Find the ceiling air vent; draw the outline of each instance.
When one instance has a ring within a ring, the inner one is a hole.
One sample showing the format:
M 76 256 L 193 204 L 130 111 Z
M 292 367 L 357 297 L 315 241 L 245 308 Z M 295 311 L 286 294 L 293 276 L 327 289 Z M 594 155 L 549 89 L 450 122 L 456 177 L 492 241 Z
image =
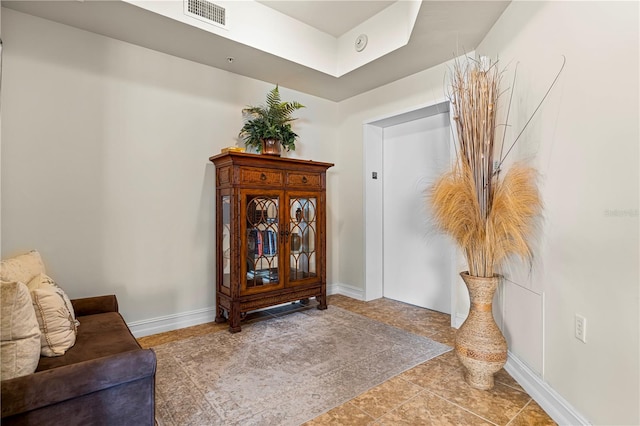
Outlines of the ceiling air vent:
M 185 10 L 185 14 L 201 20 L 208 23 L 224 28 L 226 28 L 226 9 L 209 1 L 203 0 L 184 0 Z

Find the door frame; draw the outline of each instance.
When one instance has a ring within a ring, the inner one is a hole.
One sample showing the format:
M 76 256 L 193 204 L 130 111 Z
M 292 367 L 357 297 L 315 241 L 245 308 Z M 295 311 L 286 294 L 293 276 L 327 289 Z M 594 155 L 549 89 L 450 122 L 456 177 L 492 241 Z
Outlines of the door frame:
M 384 226 L 383 215 L 384 205 L 383 180 L 383 145 L 385 128 L 439 114 L 448 114 L 451 134 L 449 139 L 451 162 L 455 161 L 455 145 L 457 138 L 454 130 L 455 124 L 450 113 L 451 107 L 448 98 L 435 102 L 410 108 L 406 110 L 363 121 L 363 153 L 364 165 L 363 169 L 364 219 L 365 286 L 364 299 L 368 301 L 383 297 L 384 278 L 383 269 L 384 265 L 383 244 Z M 458 276 L 457 270 L 457 248 L 452 244 L 450 259 L 451 280 L 450 284 L 451 304 L 451 325 L 454 326 L 456 317 Z M 373 173 L 377 173 L 379 178 L 373 178 Z

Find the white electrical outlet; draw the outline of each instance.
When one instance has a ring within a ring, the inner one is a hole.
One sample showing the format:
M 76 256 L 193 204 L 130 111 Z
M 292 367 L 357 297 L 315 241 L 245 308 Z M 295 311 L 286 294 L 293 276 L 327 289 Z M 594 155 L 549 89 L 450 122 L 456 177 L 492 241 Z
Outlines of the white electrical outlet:
M 580 315 L 576 314 L 575 317 L 575 336 L 576 338 L 584 343 L 586 343 L 586 318 Z

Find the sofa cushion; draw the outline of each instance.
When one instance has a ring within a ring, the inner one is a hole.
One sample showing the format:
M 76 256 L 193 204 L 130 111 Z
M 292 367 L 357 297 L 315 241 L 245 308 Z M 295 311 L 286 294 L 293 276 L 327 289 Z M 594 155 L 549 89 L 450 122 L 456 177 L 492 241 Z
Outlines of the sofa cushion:
M 81 324 L 78 328 L 78 332 L 75 345 L 62 356 L 53 358 L 41 358 L 36 371 L 41 371 L 120 353 L 141 348 L 131 333 L 121 315 L 117 311 L 98 314 L 78 317 Z
M 0 262 L 0 280 L 10 282 L 16 282 L 29 283 L 31 279 L 40 273 L 46 273 L 40 254 L 35 250 Z
M 0 320 L 1 324 L 0 333 L 1 347 L 0 351 L 1 367 L 1 380 L 27 375 L 35 372 L 40 356 L 40 331 L 27 287 L 23 283 L 15 282 L 1 282 L 0 295 Z
M 46 289 L 36 289 L 31 292 L 31 296 L 35 310 L 36 316 L 41 332 L 41 355 L 49 357 L 54 357 L 62 355 L 75 344 L 76 340 L 77 327 L 74 319 L 64 300 L 63 296 L 59 292 Z

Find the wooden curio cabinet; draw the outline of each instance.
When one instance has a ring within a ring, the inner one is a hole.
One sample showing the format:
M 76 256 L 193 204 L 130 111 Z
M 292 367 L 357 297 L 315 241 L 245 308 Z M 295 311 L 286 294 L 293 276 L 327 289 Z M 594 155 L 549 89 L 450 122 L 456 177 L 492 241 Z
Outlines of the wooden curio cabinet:
M 240 320 L 246 312 L 277 304 L 300 300 L 304 303 L 314 296 L 318 302 L 318 309 L 326 309 L 326 208 L 325 204 L 326 170 L 334 164 L 243 153 L 230 152 L 210 157 L 216 168 L 216 230 L 217 234 L 216 253 L 216 322 L 229 321 L 229 330 L 234 333 L 241 330 Z

